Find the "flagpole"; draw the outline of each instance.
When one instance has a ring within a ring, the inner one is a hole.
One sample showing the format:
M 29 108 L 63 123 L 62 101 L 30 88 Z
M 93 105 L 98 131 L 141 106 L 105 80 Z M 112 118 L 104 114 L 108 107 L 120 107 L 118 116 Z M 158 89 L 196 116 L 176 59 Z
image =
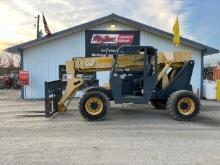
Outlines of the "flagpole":
M 38 15 L 34 18 L 37 18 L 37 36 L 36 34 L 38 40 L 39 37 L 40 39 L 39 27 L 39 23 L 40 15 Z

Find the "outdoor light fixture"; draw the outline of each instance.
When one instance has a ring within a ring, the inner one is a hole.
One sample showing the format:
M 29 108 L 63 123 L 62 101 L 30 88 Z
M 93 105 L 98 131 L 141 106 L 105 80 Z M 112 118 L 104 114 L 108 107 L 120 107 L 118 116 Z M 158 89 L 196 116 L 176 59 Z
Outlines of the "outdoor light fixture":
M 113 22 L 111 25 L 110 23 L 110 30 L 116 30 L 116 26 Z
M 115 28 L 115 23 L 114 25 L 113 23 L 109 26 L 113 28 L 114 26 Z

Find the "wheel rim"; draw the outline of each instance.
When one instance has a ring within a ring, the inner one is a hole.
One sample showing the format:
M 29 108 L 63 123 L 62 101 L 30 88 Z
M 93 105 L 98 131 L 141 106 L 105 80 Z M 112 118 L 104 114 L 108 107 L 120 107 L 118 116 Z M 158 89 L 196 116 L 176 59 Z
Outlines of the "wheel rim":
M 103 111 L 103 103 L 101 99 L 96 97 L 92 97 L 90 98 L 86 101 L 85 108 L 88 113 L 92 115 L 97 115 Z
M 188 97 L 187 98 L 183 98 L 179 100 L 178 105 L 178 109 L 181 114 L 185 115 L 189 115 L 193 113 L 195 109 L 195 104 L 193 100 L 194 99 L 192 99 Z

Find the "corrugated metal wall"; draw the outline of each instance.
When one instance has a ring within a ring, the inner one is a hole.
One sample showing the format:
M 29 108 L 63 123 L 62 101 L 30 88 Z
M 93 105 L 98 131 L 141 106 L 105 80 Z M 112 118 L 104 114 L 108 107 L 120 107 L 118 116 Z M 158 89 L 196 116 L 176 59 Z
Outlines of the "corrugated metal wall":
M 43 98 L 44 96 L 44 82 L 46 81 L 57 80 L 58 78 L 58 66 L 61 65 L 65 64 L 65 61 L 77 56 L 84 56 L 85 52 L 84 44 L 85 42 L 85 34 L 84 32 L 81 32 L 62 38 L 40 45 L 27 49 L 24 50 L 23 54 L 24 70 L 25 70 L 29 71 L 30 77 L 30 84 L 29 86 L 25 86 L 24 91 L 24 98 L 28 99 L 33 98 Z
M 70 59 L 77 56 L 85 56 L 85 31 L 80 32 L 76 33 L 69 36 L 27 49 L 24 50 L 24 70 L 28 70 L 30 74 L 30 85 L 24 88 L 24 96 L 26 99 L 35 98 L 44 98 L 44 82 L 58 79 L 58 65 L 64 64 L 66 60 Z M 193 71 L 192 83 L 195 92 L 199 88 L 200 90 L 201 70 L 201 52 L 197 49 L 182 45 L 177 48 L 172 44 L 172 41 L 141 31 L 140 36 L 140 41 L 141 45 L 150 45 L 156 47 L 160 51 L 186 50 L 190 50 L 193 54 L 193 58 L 196 62 L 194 72 Z M 88 30 L 138 30 L 138 29 L 120 23 L 114 22 L 109 22 L 100 26 L 92 27 Z M 108 72 L 97 73 L 97 77 L 101 79 L 101 84 L 108 81 Z M 116 25 L 112 29 L 111 24 Z

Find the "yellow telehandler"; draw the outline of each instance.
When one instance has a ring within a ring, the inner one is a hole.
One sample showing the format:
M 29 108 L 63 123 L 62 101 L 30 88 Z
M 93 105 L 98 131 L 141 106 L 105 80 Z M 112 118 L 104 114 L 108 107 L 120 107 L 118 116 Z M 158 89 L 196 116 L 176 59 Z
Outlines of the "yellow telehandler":
M 191 58 L 191 53 L 188 51 L 176 51 L 171 53 L 161 52 L 157 53 L 157 49 L 150 46 L 122 46 L 118 49 L 117 53 L 111 56 L 93 57 L 82 57 L 74 58 L 66 62 L 66 74 L 63 75 L 63 79 L 67 81 L 58 80 L 49 82 L 45 82 L 45 116 L 49 117 L 56 112 L 63 112 L 67 111 L 67 107 L 71 99 L 82 86 L 85 85 L 85 81 L 80 75 L 102 71 L 111 71 L 109 77 L 109 87 L 102 87 L 97 84 L 96 85 L 88 86 L 83 89 L 83 94 L 79 102 L 79 110 L 84 119 L 91 120 L 101 120 L 105 118 L 110 108 L 109 102 L 112 100 L 117 104 L 127 103 L 142 104 L 146 104 L 150 101 L 153 106 L 158 109 L 168 109 L 172 117 L 177 120 L 189 120 L 195 117 L 200 112 L 200 100 L 192 91 L 192 86 L 190 82 L 194 66 L 194 62 Z

